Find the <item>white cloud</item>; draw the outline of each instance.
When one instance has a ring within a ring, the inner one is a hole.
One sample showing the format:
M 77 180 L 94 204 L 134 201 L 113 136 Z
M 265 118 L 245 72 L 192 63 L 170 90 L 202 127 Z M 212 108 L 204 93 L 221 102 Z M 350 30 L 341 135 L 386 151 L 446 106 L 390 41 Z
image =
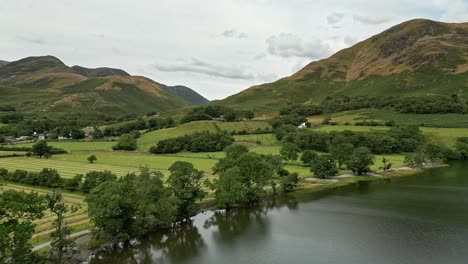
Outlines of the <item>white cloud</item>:
M 0 0 L 0 28 L 3 24 L 0 45 L 2 53 L 0 60 L 12 61 L 32 55 L 55 55 L 69 65 L 80 65 L 93 68 L 103 66 L 123 69 L 133 74 L 144 74 L 156 81 L 170 85 L 181 84 L 198 89 L 210 99 L 220 99 L 259 83 L 290 75 L 297 69 L 313 60 L 321 59 L 360 40 L 378 33 L 397 23 L 414 18 L 425 18 L 450 22 L 468 21 L 467 0 L 400 0 L 386 1 L 364 0 L 297 1 L 259 0 L 157 0 L 139 0 L 137 5 L 131 1 L 117 0 L 84 0 L 76 1 L 40 0 Z
M 279 56 L 287 58 L 290 57 L 299 57 L 312 59 L 316 59 L 324 57 L 330 55 L 331 51 L 329 46 L 320 40 L 316 38 L 312 38 L 307 41 L 303 41 L 299 36 L 293 34 L 285 33 L 281 33 L 280 35 L 274 36 L 269 37 L 266 41 L 268 47 L 267 50 L 270 54 Z
M 353 17 L 354 21 L 359 22 L 364 24 L 373 25 L 377 25 L 385 23 L 390 21 L 390 18 L 386 17 L 376 17 L 357 15 L 353 15 Z

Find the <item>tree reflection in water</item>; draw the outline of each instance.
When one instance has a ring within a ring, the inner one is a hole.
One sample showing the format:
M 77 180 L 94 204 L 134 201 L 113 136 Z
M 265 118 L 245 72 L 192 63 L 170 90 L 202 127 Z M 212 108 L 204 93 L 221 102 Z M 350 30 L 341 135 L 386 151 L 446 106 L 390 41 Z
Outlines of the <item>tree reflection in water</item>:
M 263 203 L 255 207 L 234 209 L 228 212 L 222 210 L 213 212 L 211 211 L 199 214 L 193 218 L 194 222 L 187 222 L 178 224 L 176 228 L 169 230 L 154 233 L 147 237 L 140 240 L 132 246 L 125 248 L 108 248 L 101 250 L 94 255 L 90 262 L 91 264 L 100 263 L 112 264 L 125 263 L 182 263 L 189 262 L 204 254 L 203 250 L 209 250 L 207 244 L 215 243 L 220 246 L 232 246 L 243 236 L 247 236 L 252 240 L 264 239 L 271 233 L 269 219 L 267 215 L 269 211 L 287 207 L 290 210 L 296 210 L 298 206 L 298 202 L 294 196 L 278 196 L 266 199 Z
M 212 232 L 215 242 L 229 244 L 235 243 L 237 238 L 247 234 L 253 238 L 258 239 L 263 238 L 269 234 L 270 223 L 267 215 L 268 211 L 286 206 L 291 210 L 296 210 L 298 204 L 296 198 L 293 196 L 288 196 L 279 196 L 271 197 L 261 204 L 255 207 L 244 208 L 240 208 L 228 211 L 223 210 L 217 211 L 208 219 L 204 222 L 204 228 L 207 229 L 215 227 L 216 229 Z
M 198 228 L 194 226 L 192 222 L 184 222 L 179 224 L 173 229 L 162 232 L 155 233 L 148 237 L 141 240 L 136 244 L 127 248 L 113 249 L 110 248 L 97 252 L 90 263 L 173 263 L 178 263 L 195 256 L 205 247 L 204 241 L 198 230 Z

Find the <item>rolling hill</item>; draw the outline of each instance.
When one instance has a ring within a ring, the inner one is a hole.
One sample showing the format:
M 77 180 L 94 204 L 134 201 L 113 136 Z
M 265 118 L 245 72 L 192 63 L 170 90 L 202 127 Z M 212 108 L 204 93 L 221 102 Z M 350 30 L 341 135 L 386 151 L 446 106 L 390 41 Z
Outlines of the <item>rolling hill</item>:
M 170 91 L 166 86 L 153 81 L 147 78 L 136 76 L 132 76 L 120 69 L 104 68 L 91 69 L 78 66 L 69 67 L 53 56 L 43 56 L 39 57 L 30 57 L 9 63 L 0 68 L 0 90 L 2 94 L 0 101 L 0 106 L 13 106 L 20 112 L 28 115 L 39 116 L 45 112 L 49 116 L 60 116 L 67 113 L 96 114 L 104 114 L 110 116 L 122 116 L 130 114 L 142 115 L 152 111 L 161 112 L 192 105 L 184 96 L 178 96 L 175 91 Z M 185 90 L 197 95 L 198 94 L 185 86 Z
M 365 95 L 373 96 L 392 95 L 418 95 L 423 96 L 435 94 L 446 95 L 456 94 L 463 98 L 468 99 L 468 23 L 445 23 L 422 19 L 417 19 L 402 23 L 351 47 L 340 51 L 328 58 L 318 61 L 312 62 L 296 73 L 290 76 L 277 81 L 252 87 L 216 103 L 237 108 L 253 109 L 261 113 L 275 112 L 280 108 L 291 103 L 307 103 L 318 102 L 327 96 L 342 95 L 352 96 Z

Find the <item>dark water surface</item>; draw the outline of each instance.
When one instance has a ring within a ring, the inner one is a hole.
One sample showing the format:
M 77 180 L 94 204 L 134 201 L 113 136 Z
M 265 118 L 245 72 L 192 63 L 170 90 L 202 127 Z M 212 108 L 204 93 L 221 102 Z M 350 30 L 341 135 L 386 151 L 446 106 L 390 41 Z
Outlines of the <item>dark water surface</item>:
M 308 194 L 298 198 L 286 197 L 272 200 L 262 208 L 237 210 L 228 214 L 211 212 L 197 215 L 192 224 L 183 226 L 176 231 L 152 235 L 133 248 L 116 251 L 102 251 L 95 256 L 91 263 L 198 263 L 208 264 L 255 263 L 261 264 L 282 263 L 292 264 L 299 263 L 320 263 L 399 264 L 435 264 L 468 263 L 468 162 L 455 164 L 451 167 L 429 170 L 415 176 L 392 179 L 391 183 L 380 182 L 364 183 L 343 188 L 326 195 Z

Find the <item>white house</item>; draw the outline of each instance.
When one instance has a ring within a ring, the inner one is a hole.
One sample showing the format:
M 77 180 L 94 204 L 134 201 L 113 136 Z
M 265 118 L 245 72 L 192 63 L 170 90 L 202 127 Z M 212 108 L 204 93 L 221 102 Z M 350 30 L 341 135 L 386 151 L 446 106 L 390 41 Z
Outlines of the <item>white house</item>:
M 307 128 L 305 121 L 304 123 L 300 124 L 298 127 L 298 129 L 302 129 Z

